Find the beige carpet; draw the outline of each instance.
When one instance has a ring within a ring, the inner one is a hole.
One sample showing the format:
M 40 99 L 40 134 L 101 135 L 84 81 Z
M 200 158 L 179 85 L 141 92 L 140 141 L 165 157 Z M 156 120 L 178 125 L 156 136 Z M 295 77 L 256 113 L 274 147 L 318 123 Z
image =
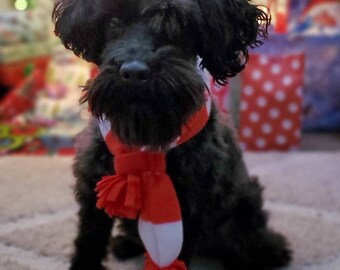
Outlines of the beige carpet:
M 72 162 L 71 158 L 51 157 L 1 157 L 0 162 L 0 270 L 67 270 L 69 257 L 72 250 L 72 242 L 76 232 L 76 215 L 77 207 L 73 199 L 72 188 L 74 181 L 70 168 Z M 289 239 L 294 250 L 294 261 L 289 270 L 340 270 L 340 152 L 329 153 L 315 152 L 286 154 L 279 153 L 257 154 L 246 154 L 246 160 L 252 174 L 258 175 L 265 187 L 266 208 L 271 212 L 271 226 L 285 234 Z M 115 270 L 140 269 L 141 261 L 134 261 L 124 264 L 117 264 L 111 258 L 108 263 L 110 268 Z M 192 269 L 219 269 L 209 262 L 197 262 Z

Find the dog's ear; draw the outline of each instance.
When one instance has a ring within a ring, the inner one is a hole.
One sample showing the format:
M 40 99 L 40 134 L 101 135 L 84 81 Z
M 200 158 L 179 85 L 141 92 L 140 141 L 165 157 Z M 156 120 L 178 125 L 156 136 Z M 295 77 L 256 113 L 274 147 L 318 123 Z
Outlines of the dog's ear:
M 222 85 L 227 83 L 227 78 L 232 77 L 239 73 L 245 66 L 248 59 L 248 51 L 249 47 L 256 47 L 262 44 L 267 37 L 267 28 L 270 22 L 270 17 L 257 6 L 251 4 L 246 0 L 196 0 L 201 10 L 203 20 L 199 30 L 200 34 L 198 43 L 198 54 L 202 57 L 201 67 L 206 68 L 218 83 Z
M 110 19 L 108 12 L 103 12 L 102 6 L 98 0 L 57 0 L 54 7 L 53 14 L 53 20 L 55 24 L 55 32 L 67 49 L 71 49 L 76 55 L 81 57 L 88 61 L 98 64 L 100 63 L 100 57 L 105 45 L 106 33 L 106 27 L 109 23 Z

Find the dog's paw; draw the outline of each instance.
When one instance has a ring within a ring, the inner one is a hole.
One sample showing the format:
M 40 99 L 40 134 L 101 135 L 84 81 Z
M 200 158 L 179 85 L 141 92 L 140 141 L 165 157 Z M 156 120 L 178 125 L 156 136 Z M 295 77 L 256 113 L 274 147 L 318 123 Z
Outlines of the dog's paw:
M 79 260 L 81 259 L 74 258 L 71 263 L 69 270 L 106 270 L 108 269 L 101 264 L 102 263 L 96 263 L 90 262 L 83 260 Z
M 140 239 L 127 236 L 117 236 L 113 238 L 112 246 L 112 250 L 113 254 L 117 259 L 121 260 L 125 260 L 142 255 L 145 251 L 144 247 Z

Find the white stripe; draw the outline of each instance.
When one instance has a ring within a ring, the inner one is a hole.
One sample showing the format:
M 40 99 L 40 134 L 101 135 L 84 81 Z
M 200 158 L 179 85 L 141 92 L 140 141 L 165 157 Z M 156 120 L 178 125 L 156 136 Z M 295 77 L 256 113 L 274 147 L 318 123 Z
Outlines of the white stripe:
M 153 261 L 161 268 L 166 267 L 170 265 L 177 259 L 180 254 L 182 248 L 183 240 L 183 226 L 182 221 L 166 223 L 164 224 L 154 224 L 150 222 L 145 221 L 139 217 L 138 230 L 145 247 Z
M 111 129 L 111 125 L 109 121 L 107 120 L 106 119 L 104 115 L 102 118 L 103 119 L 98 119 L 99 128 L 100 128 L 103 138 L 105 139 L 107 135 L 110 131 Z
M 211 77 L 210 73 L 205 69 L 202 70 L 199 65 L 200 65 L 200 64 L 202 60 L 200 57 L 197 57 L 196 69 L 198 73 L 199 74 L 200 74 L 203 79 L 203 80 L 206 85 L 210 85 Z
M 172 149 L 177 147 L 178 146 L 178 142 L 181 138 L 182 137 L 178 137 L 175 141 L 170 144 L 169 149 Z
M 206 101 L 206 105 L 208 116 L 210 116 L 211 112 L 212 104 L 212 100 L 210 95 L 209 94 Z

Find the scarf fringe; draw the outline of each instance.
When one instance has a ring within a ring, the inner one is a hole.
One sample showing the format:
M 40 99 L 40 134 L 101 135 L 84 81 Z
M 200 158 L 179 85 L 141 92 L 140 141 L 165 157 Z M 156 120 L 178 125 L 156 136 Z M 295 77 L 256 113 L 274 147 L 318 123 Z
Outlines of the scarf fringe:
M 142 206 L 141 197 L 141 179 L 138 175 L 130 174 L 126 176 L 117 175 L 111 176 L 104 176 L 101 181 L 97 185 L 96 189 L 97 195 L 97 207 L 100 209 L 104 209 L 107 214 L 111 217 L 117 216 L 126 218 L 131 219 L 136 219 Z

